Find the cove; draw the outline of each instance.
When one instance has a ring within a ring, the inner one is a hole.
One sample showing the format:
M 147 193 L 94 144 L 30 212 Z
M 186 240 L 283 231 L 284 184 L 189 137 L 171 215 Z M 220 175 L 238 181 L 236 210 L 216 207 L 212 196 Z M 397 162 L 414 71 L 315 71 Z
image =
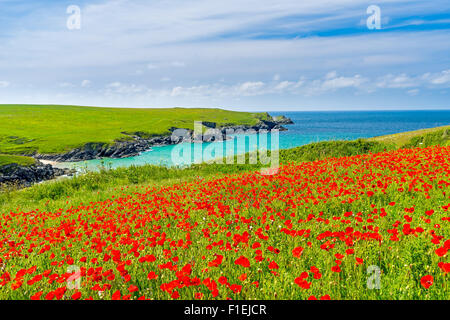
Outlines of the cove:
M 366 138 L 446 125 L 450 125 L 450 110 L 428 110 L 426 111 L 356 111 L 324 112 L 291 112 L 283 111 L 269 113 L 274 116 L 284 115 L 293 120 L 294 124 L 285 126 L 288 130 L 279 133 L 279 149 L 286 149 L 321 141 L 338 140 L 354 140 L 360 138 Z M 151 151 L 145 152 L 135 157 L 116 159 L 93 160 L 75 163 L 62 163 L 57 166 L 83 168 L 90 170 L 97 170 L 102 165 L 113 168 L 124 166 L 151 164 L 156 165 L 173 166 L 171 159 L 172 149 L 176 146 L 170 145 L 168 146 L 154 147 Z M 235 155 L 257 150 L 259 145 L 246 143 L 245 147 L 235 148 Z M 203 144 L 203 149 L 212 143 L 222 145 L 225 151 L 224 142 L 211 142 Z M 191 143 L 193 152 L 192 159 L 195 152 Z M 203 160 L 213 160 L 209 158 Z

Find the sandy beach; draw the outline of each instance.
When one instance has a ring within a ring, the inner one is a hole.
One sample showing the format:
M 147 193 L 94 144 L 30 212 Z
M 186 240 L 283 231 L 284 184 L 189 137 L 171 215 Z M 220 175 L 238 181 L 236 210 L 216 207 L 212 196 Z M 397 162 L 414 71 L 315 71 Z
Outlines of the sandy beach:
M 47 164 L 49 164 L 55 167 L 56 167 L 61 163 L 59 162 L 47 160 L 38 160 L 42 163 L 46 165 Z

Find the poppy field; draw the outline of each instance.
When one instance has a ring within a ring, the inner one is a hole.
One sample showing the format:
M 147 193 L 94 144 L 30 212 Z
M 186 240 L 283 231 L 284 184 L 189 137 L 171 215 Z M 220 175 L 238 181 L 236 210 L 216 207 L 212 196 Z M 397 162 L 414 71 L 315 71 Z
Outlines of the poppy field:
M 264 176 L 257 171 L 206 178 L 164 186 L 123 186 L 106 200 L 88 203 L 74 203 L 68 197 L 66 207 L 49 212 L 40 207 L 28 212 L 16 211 L 0 213 L 0 299 L 66 300 L 99 299 L 204 299 L 324 299 L 448 299 L 450 295 L 448 282 L 450 238 L 450 147 L 435 147 L 407 149 L 298 163 L 284 163 L 275 175 Z

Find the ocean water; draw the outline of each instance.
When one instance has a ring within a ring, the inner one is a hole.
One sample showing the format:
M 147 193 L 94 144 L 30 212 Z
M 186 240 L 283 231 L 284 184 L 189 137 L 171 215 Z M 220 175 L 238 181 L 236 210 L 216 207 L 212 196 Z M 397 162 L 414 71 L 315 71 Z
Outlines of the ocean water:
M 279 133 L 279 145 L 272 144 L 271 136 L 247 135 L 236 136 L 233 140 L 223 142 L 201 143 L 188 143 L 172 146 L 153 147 L 151 151 L 145 152 L 138 156 L 120 159 L 111 159 L 95 160 L 73 163 L 64 163 L 62 166 L 95 170 L 102 166 L 111 167 L 151 164 L 170 166 L 179 165 L 186 165 L 190 163 L 215 159 L 225 155 L 238 154 L 243 154 L 250 151 L 273 149 L 279 148 L 284 149 L 291 148 L 314 142 L 330 140 L 353 140 L 359 138 L 366 138 L 389 134 L 447 125 L 450 125 L 450 110 L 439 111 L 433 110 L 429 111 L 362 111 L 318 112 L 286 112 L 278 111 L 268 112 L 273 116 L 284 115 L 292 119 L 295 124 L 284 126 L 289 130 Z

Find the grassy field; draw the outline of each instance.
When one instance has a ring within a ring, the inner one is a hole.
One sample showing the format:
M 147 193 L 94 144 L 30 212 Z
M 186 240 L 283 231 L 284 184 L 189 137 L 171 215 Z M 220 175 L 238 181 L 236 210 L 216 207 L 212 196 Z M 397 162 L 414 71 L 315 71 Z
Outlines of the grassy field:
M 382 143 L 360 140 L 352 142 L 327 142 L 283 151 L 281 155 L 282 167 L 276 176 L 263 176 L 255 171 L 260 165 L 199 165 L 183 170 L 150 166 L 126 168 L 87 174 L 70 180 L 51 182 L 15 192 L 7 192 L 0 196 L 0 242 L 9 245 L 0 247 L 0 299 L 191 299 L 447 299 L 449 294 L 447 275 L 450 270 L 447 255 L 450 244 L 449 224 L 448 172 L 450 157 L 450 147 L 436 147 L 381 151 Z M 323 160 L 303 162 L 313 153 Z M 74 288 L 74 279 L 80 279 L 78 288 Z M 338 151 L 347 157 L 336 157 Z
M 0 154 L 0 168 L 6 165 L 15 163 L 22 166 L 27 166 L 31 165 L 35 163 L 35 159 L 29 157 L 12 155 L 8 155 Z
M 450 126 L 443 126 L 439 127 L 419 130 L 399 133 L 395 134 L 376 137 L 368 139 L 370 141 L 375 141 L 383 143 L 387 145 L 393 145 L 398 148 L 405 147 L 423 147 L 440 144 L 441 145 L 450 145 Z
M 95 107 L 64 106 L 22 105 L 0 105 L 0 154 L 30 154 L 36 152 L 47 154 L 66 152 L 90 142 L 111 144 L 118 140 L 130 139 L 127 134 L 135 134 L 145 137 L 168 134 L 171 127 L 193 129 L 194 121 L 215 122 L 220 126 L 245 124 L 250 125 L 256 124 L 261 119 L 267 119 L 267 113 L 258 113 L 236 112 L 217 109 L 186 109 L 182 108 L 156 109 L 99 108 Z
M 447 257 L 450 241 L 448 222 L 449 199 L 447 194 L 450 147 L 434 147 L 397 150 L 399 145 L 445 144 L 448 138 L 438 129 L 399 143 L 392 136 L 387 143 L 375 140 L 335 141 L 322 142 L 280 151 L 281 171 L 276 176 L 262 176 L 256 172 L 262 165 L 235 165 L 201 164 L 184 169 L 147 166 L 88 172 L 73 178 L 47 182 L 21 190 L 7 189 L 0 193 L 0 242 L 10 244 L 0 248 L 0 299 L 206 299 L 447 299 L 450 290 L 446 278 L 450 268 Z M 80 288 L 74 290 L 67 282 L 74 270 L 80 270 Z M 368 287 L 369 269 L 380 274 L 378 287 L 376 278 Z

